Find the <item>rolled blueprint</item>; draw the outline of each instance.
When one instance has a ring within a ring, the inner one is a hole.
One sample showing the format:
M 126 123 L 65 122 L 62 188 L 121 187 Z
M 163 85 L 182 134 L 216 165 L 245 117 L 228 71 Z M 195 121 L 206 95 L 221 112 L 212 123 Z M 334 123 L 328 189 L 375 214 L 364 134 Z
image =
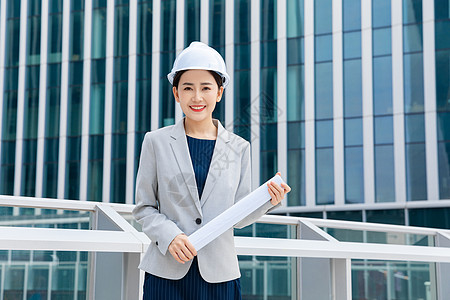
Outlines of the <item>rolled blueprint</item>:
M 269 193 L 267 184 L 271 181 L 273 181 L 280 185 L 285 181 L 278 175 L 275 176 L 246 196 L 239 201 L 189 236 L 189 239 L 197 251 L 202 248 L 229 229 L 266 203 L 272 198 Z

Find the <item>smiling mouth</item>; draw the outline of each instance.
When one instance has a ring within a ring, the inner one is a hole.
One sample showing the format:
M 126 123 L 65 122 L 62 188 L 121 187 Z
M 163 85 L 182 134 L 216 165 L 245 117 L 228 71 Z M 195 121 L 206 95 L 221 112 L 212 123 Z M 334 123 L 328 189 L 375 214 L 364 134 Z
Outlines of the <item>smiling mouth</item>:
M 190 106 L 191 109 L 196 112 L 199 112 L 204 110 L 205 107 L 206 109 L 206 106 Z

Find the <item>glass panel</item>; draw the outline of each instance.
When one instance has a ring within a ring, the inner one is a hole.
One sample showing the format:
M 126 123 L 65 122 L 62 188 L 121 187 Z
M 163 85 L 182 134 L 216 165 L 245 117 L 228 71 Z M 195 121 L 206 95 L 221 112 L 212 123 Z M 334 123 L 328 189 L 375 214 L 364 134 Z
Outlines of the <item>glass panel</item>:
M 366 211 L 366 221 L 372 223 L 378 223 L 398 225 L 405 225 L 405 210 L 401 209 L 392 209 L 388 210 L 370 210 Z
M 185 0 L 185 46 L 189 45 L 192 41 L 196 41 L 200 40 L 200 0 Z
M 332 33 L 332 0 L 315 0 L 314 3 L 314 23 L 315 21 L 314 28 L 314 32 L 317 36 L 317 34 Z
M 411 115 L 405 115 L 405 139 L 406 143 L 419 142 L 425 142 L 425 133 L 424 114 L 415 114 Z
M 105 103 L 104 99 L 105 95 L 105 87 L 103 83 L 98 85 L 92 85 L 91 88 L 90 112 L 90 116 L 89 133 L 92 134 L 103 134 L 104 128 L 104 107 Z
M 276 122 L 278 114 L 277 99 L 277 72 L 276 68 L 261 69 L 261 84 L 260 107 L 260 123 L 272 122 Z
M 413 23 L 418 23 L 422 22 L 422 0 L 403 0 L 403 22 L 404 24 Z
M 424 89 L 423 66 L 423 53 L 415 53 L 413 54 L 404 54 L 404 93 L 405 113 L 416 112 L 424 112 Z
M 122 6 L 116 6 L 114 14 L 115 22 L 115 28 L 120 28 L 120 30 L 114 30 L 114 56 L 123 56 L 128 54 L 129 36 L 128 26 L 129 26 L 129 5 L 124 5 Z
M 136 120 L 136 131 L 150 131 L 151 117 L 151 80 L 143 80 L 137 82 L 136 93 L 136 114 L 135 112 Z
M 65 181 L 65 198 L 74 200 L 79 198 L 80 171 L 80 161 L 81 141 L 81 137 L 68 137 L 67 140 L 66 168 Z
M 438 111 L 446 111 L 444 110 L 450 111 L 450 50 L 445 51 L 436 51 L 436 66 L 440 66 L 436 70 L 436 105 Z
M 277 152 L 275 151 L 264 151 L 266 152 L 261 152 L 260 161 L 261 170 L 260 173 L 260 184 L 264 183 L 275 175 L 278 170 L 277 169 Z
M 362 118 L 355 118 L 353 119 L 345 119 L 344 122 L 344 130 L 345 146 L 362 146 L 363 142 L 363 123 Z
M 327 219 L 350 221 L 362 222 L 362 211 L 331 211 L 327 212 Z
M 436 20 L 443 19 L 449 19 L 450 17 L 450 2 L 447 0 L 436 0 L 435 3 L 434 7 L 435 9 L 435 16 Z
M 296 149 L 305 148 L 305 141 L 304 137 L 305 135 L 304 122 L 288 122 L 287 127 L 287 132 L 288 130 L 287 137 L 288 149 Z
M 304 120 L 304 67 L 301 65 L 297 66 L 289 66 L 287 69 L 287 117 L 288 121 L 299 121 Z
M 160 117 L 160 122 L 159 126 L 162 127 L 174 124 L 175 122 L 175 101 L 173 97 L 172 87 L 168 81 L 169 80 L 160 80 L 160 109 L 159 113 Z M 161 53 L 161 61 L 160 76 L 165 79 L 165 77 L 170 71 L 175 58 L 175 52 L 168 52 L 166 53 Z
M 260 46 L 261 64 L 260 68 L 272 67 L 276 67 L 277 65 L 277 41 L 270 41 L 268 42 L 261 42 Z
M 260 33 L 261 41 L 273 40 L 277 39 L 277 0 L 260 0 Z
M 332 63 L 321 63 L 315 65 L 315 109 L 316 119 L 333 119 L 333 82 Z
M 234 37 L 236 43 L 246 43 L 250 41 L 250 37 L 251 31 L 250 27 L 251 15 L 251 3 L 248 1 L 239 0 L 235 0 L 234 7 L 235 16 L 234 17 L 235 22 L 234 31 Z
M 137 53 L 142 54 L 146 53 L 147 54 L 152 53 L 152 35 L 146 33 L 151 33 L 153 29 L 152 30 L 153 13 L 152 15 L 153 7 L 151 2 L 138 3 L 138 18 L 137 41 Z
M 395 201 L 395 189 L 394 166 L 394 160 L 393 145 L 383 145 L 381 146 L 375 146 L 375 198 L 375 202 L 391 202 Z
M 115 57 L 114 60 L 114 81 L 124 81 L 128 80 L 128 57 L 126 56 L 124 57 Z
M 383 117 L 375 117 L 374 120 L 374 131 L 375 131 L 374 135 L 375 139 L 374 140 L 375 144 L 392 144 L 393 142 L 393 117 L 391 116 L 385 116 Z
M 450 199 L 450 142 L 438 142 L 438 154 L 439 176 L 439 183 L 440 199 Z
M 81 135 L 82 108 L 82 86 L 77 86 L 75 87 L 69 87 L 68 111 L 67 120 L 67 135 L 72 136 Z
M 362 116 L 362 68 L 360 58 L 355 60 L 348 60 L 343 62 L 344 66 L 344 116 L 349 117 Z
M 152 56 L 150 55 L 139 55 L 141 56 L 137 56 L 137 64 L 136 69 L 137 67 L 137 72 L 136 77 L 137 75 L 137 80 L 143 79 L 147 79 L 149 80 L 151 79 L 152 67 Z
M 427 188 L 426 159 L 425 146 L 424 142 L 419 144 L 406 144 L 405 147 L 406 156 L 405 154 L 406 164 L 406 181 L 407 199 L 408 201 L 417 200 L 427 200 Z
M 26 45 L 27 49 L 27 56 L 26 61 L 27 65 L 39 64 L 40 60 L 40 46 L 41 34 L 40 30 L 41 24 L 41 20 L 40 16 L 36 16 L 27 19 L 27 41 Z M 30 10 L 30 5 L 29 8 Z
M 79 11 L 75 12 L 71 12 L 70 29 L 70 40 L 69 47 L 70 53 L 69 60 L 83 60 L 83 47 L 84 47 L 83 43 L 84 39 L 79 37 L 84 37 L 84 11 Z M 71 2 L 77 2 L 76 0 Z
M 441 208 L 433 208 L 411 209 L 408 210 L 409 214 L 409 220 L 410 226 L 416 226 L 437 228 L 446 229 L 450 229 L 450 207 L 443 207 Z
M 386 114 L 392 114 L 392 69 L 391 56 L 387 56 L 383 57 L 377 57 L 373 59 L 373 91 L 374 113 L 375 115 Z
M 317 148 L 322 147 L 333 147 L 333 121 L 331 120 L 327 120 L 325 121 L 316 121 L 316 126 L 315 130 L 316 138 L 316 146 Z
M 287 64 L 290 65 L 303 64 L 304 62 L 304 38 L 292 38 L 287 40 Z
M 46 113 L 45 123 L 45 137 L 55 137 L 59 136 L 60 110 L 60 88 L 55 88 L 47 89 Z
M 327 204 L 334 204 L 334 165 L 333 148 L 329 148 L 327 149 L 316 149 L 316 205 Z
M 92 11 L 92 43 L 91 47 L 92 47 L 91 53 L 93 59 L 106 57 L 106 8 L 101 9 L 96 9 Z
M 287 179 L 289 183 L 292 190 L 287 196 L 288 206 L 303 206 L 306 204 L 305 185 L 305 150 L 301 149 L 302 150 L 288 150 L 288 162 L 289 160 Z
M 435 46 L 437 50 L 440 49 L 446 49 L 450 48 L 450 38 L 448 32 L 450 32 L 450 20 L 446 20 L 446 21 L 435 22 L 435 36 L 436 37 L 435 42 Z
M 103 163 L 104 141 L 104 135 L 91 135 L 89 138 L 89 151 L 88 174 L 88 191 L 87 200 L 102 201 L 102 193 L 103 171 Z
M 112 118 L 113 124 L 113 132 L 118 133 L 120 132 L 123 133 L 127 132 L 127 118 L 128 86 L 128 82 L 119 82 L 114 84 L 113 107 L 113 114 Z
M 217 49 L 217 46 L 221 46 L 225 45 L 225 5 L 226 1 L 216 0 L 209 0 L 209 44 L 216 46 L 215 48 Z
M 287 17 L 286 23 L 287 29 L 287 37 L 289 38 L 303 36 L 304 34 L 304 0 L 300 0 L 296 1 L 287 1 L 287 11 L 286 9 Z
M 332 42 L 332 35 L 322 35 L 320 36 L 316 36 L 315 39 L 315 62 L 319 62 L 330 61 L 332 60 L 332 49 L 333 51 Z
M 363 147 L 345 147 L 344 154 L 345 152 L 345 195 L 346 203 L 364 203 L 364 170 L 363 151 Z
M 373 56 L 388 55 L 392 54 L 391 53 L 391 28 L 384 28 L 380 29 L 374 29 L 373 32 Z
M 437 118 L 437 135 L 438 141 L 449 141 L 450 139 L 450 131 L 447 129 L 450 128 L 450 112 L 441 112 L 436 114 Z
M 48 63 L 57 62 L 61 62 L 62 48 L 62 14 L 57 14 L 53 15 L 49 15 L 48 23 L 48 57 L 47 59 Z M 63 0 L 57 0 L 62 1 Z
M 12 66 L 18 66 L 19 62 L 19 45 L 20 39 L 19 41 L 20 33 L 20 19 L 11 19 L 7 21 L 6 44 L 7 46 L 5 50 L 5 66 L 9 67 Z M 16 1 L 9 1 L 10 4 Z
M 403 46 L 404 52 L 413 52 L 422 51 L 423 38 L 422 31 L 422 27 L 421 23 L 420 25 L 412 24 L 414 25 L 410 25 L 404 26 L 403 31 Z
M 343 30 L 345 31 L 356 30 L 360 30 L 361 28 L 361 3 L 360 1 L 350 0 L 343 0 L 342 6 L 343 14 Z
M 375 1 L 372 1 L 372 25 L 375 29 L 377 27 L 390 26 L 391 24 L 391 0 L 379 0 Z
M 359 31 L 355 31 L 357 32 L 352 32 L 344 33 L 343 36 L 344 53 L 343 54 L 345 59 L 360 58 L 361 56 L 361 32 Z
M 275 123 L 270 123 L 266 124 L 260 124 L 260 139 L 261 146 L 260 150 L 263 151 L 276 151 L 277 149 L 277 124 Z

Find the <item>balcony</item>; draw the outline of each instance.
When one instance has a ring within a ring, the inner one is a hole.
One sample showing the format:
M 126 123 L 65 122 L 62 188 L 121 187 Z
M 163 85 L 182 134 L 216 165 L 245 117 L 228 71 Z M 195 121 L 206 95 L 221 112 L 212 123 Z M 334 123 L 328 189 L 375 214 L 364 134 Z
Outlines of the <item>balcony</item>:
M 278 216 L 270 215 L 261 218 L 256 225 L 237 231 L 235 241 L 240 263 L 243 299 L 339 299 L 450 299 L 450 231 L 426 228 Z M 0 282 L 0 299 L 141 299 L 144 274 L 137 267 L 141 257 L 151 242 L 131 216 L 132 205 L 6 196 L 0 196 Z

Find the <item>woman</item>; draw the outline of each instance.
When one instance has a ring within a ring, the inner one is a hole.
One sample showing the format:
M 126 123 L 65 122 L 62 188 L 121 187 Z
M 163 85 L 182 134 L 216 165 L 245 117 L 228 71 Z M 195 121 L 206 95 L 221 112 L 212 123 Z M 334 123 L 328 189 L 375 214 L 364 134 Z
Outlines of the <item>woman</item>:
M 230 79 L 227 73 L 223 59 L 215 50 L 200 42 L 194 42 L 177 56 L 172 70 L 168 78 L 173 87 L 173 95 L 186 116 L 174 125 L 164 127 L 146 134 L 143 142 L 136 186 L 136 206 L 133 212 L 134 216 L 143 226 L 143 230 L 152 241 L 139 266 L 145 272 L 144 299 L 240 299 L 240 273 L 234 245 L 233 229 L 230 229 L 197 252 L 187 237 L 192 233 L 251 192 L 250 144 L 242 138 L 226 130 L 218 120 L 212 118 L 212 113 Z M 239 228 L 249 225 L 280 203 L 286 193 L 291 190 L 287 184 L 279 185 L 271 182 L 268 189 L 272 199 L 235 226 Z

